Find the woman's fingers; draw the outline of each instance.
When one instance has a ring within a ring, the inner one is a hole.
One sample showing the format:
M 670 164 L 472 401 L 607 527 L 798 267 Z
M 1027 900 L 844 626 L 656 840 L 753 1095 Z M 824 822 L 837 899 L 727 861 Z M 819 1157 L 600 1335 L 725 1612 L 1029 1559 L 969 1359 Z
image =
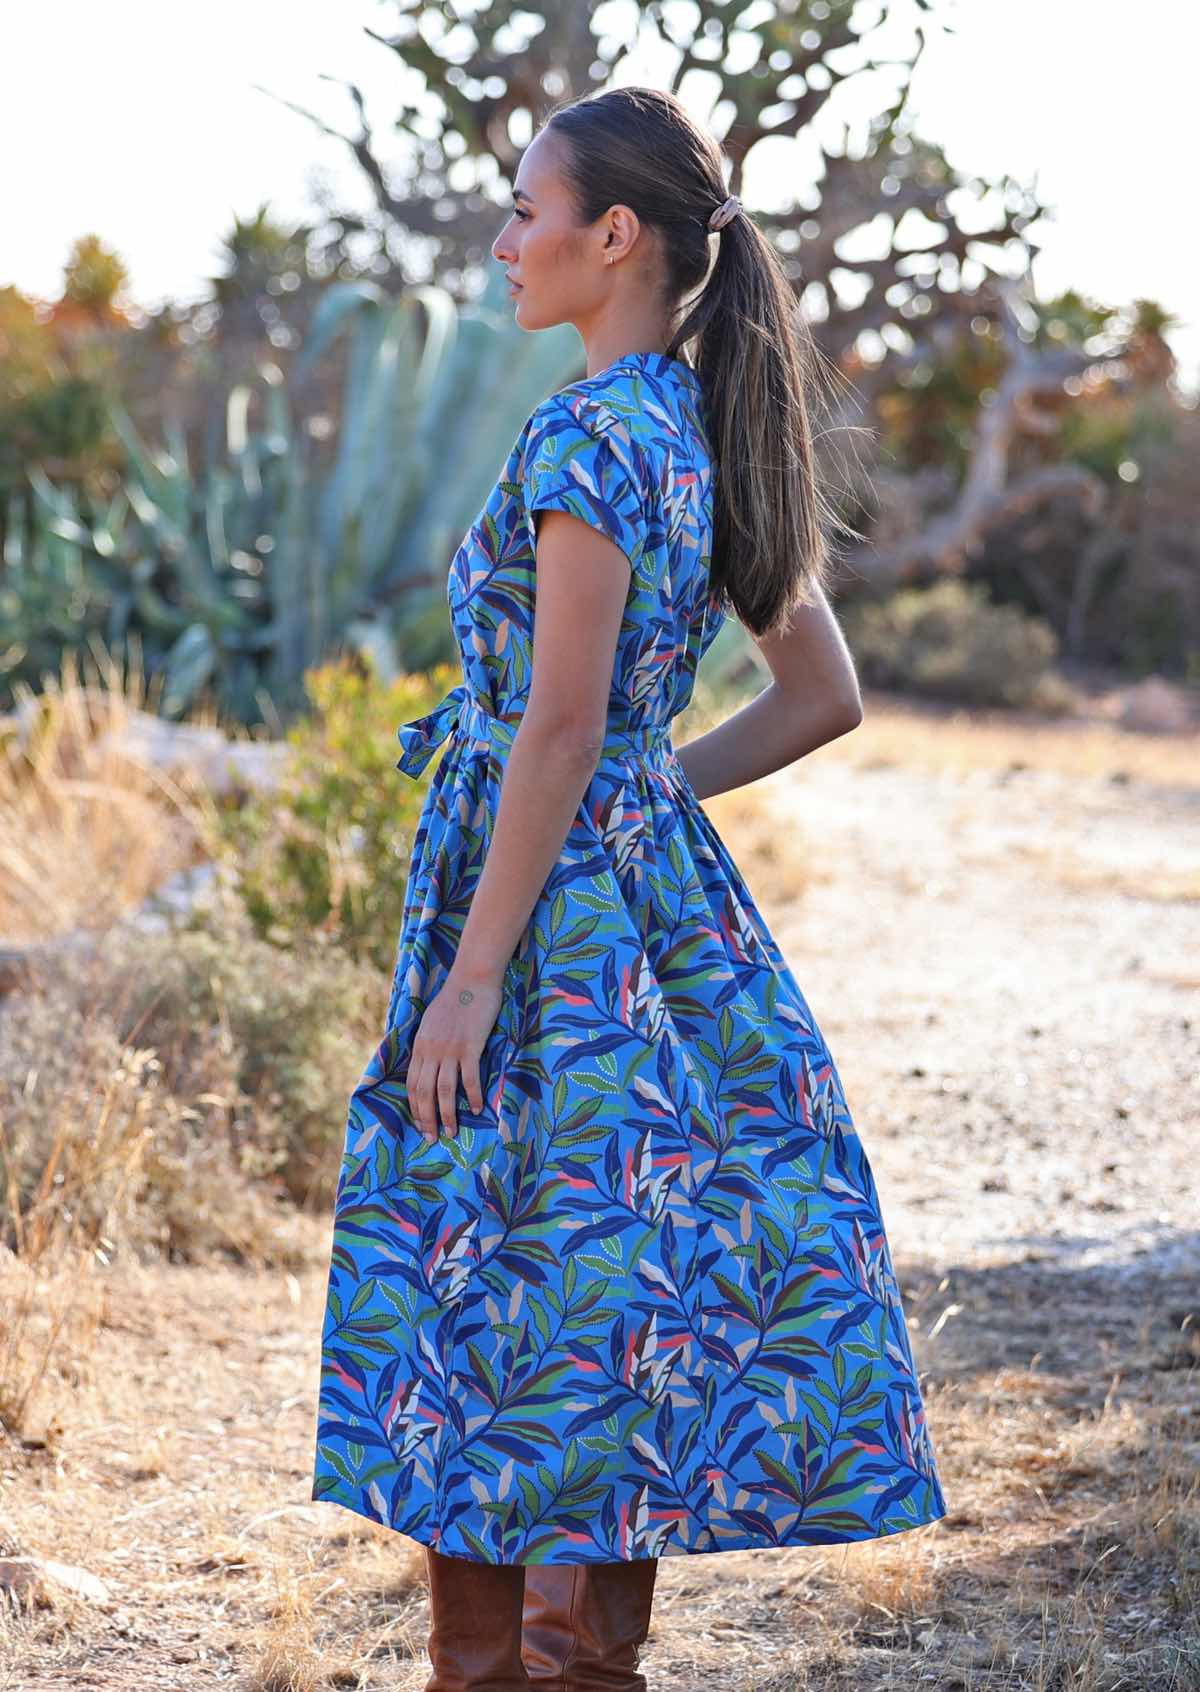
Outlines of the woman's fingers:
M 453 1057 L 443 1061 L 439 1069 L 437 1083 L 437 1096 L 443 1129 L 447 1137 L 454 1138 L 457 1132 L 456 1105 L 456 1094 L 458 1074 L 458 1063 Z
M 460 1080 L 473 1112 L 481 1113 L 485 1106 L 480 1074 L 480 1059 L 497 1016 L 502 998 L 502 983 L 486 986 L 473 983 L 447 995 L 445 982 L 426 1007 L 414 1037 L 405 1087 L 409 1111 L 419 1132 L 431 1143 L 439 1137 L 439 1119 L 447 1138 L 456 1137 L 458 1131 L 457 1104 Z
M 461 1062 L 462 1085 L 472 1108 L 477 1113 L 483 1110 L 483 1095 L 480 1077 L 479 1060 L 477 1056 Z
M 406 1080 L 406 1093 L 409 1109 L 419 1132 L 429 1140 L 436 1138 L 437 1129 L 433 1106 L 434 1071 L 426 1065 L 423 1056 L 414 1052 L 411 1058 Z
M 423 1059 L 420 1054 L 413 1054 L 406 1081 L 406 1093 L 409 1109 L 419 1132 L 431 1143 L 438 1138 L 440 1117 L 441 1130 L 449 1139 L 457 1135 L 457 1092 L 460 1062 L 452 1057 L 436 1061 Z M 463 1084 L 475 1110 L 483 1109 L 477 1060 L 469 1066 L 470 1081 L 465 1067 Z

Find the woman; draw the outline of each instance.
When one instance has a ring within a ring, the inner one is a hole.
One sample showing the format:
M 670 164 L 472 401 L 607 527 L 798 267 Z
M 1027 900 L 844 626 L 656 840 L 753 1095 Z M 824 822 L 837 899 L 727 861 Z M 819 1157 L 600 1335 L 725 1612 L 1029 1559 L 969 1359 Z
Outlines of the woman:
M 536 407 L 450 568 L 448 596 L 465 678 L 431 713 L 400 728 L 401 769 L 415 775 L 448 736 L 417 826 L 387 1031 L 351 1101 L 331 1260 L 313 1493 L 424 1542 L 431 1585 L 433 1692 L 634 1689 L 660 1556 L 879 1537 L 934 1521 L 946 1512 L 872 1175 L 826 1042 L 701 799 L 767 774 L 854 727 L 862 715 L 855 675 L 823 593 L 825 552 L 793 298 L 772 251 L 723 184 L 720 149 L 669 93 L 624 87 L 560 105 L 524 153 L 494 256 L 508 271 L 522 328 L 573 322 L 587 347 L 587 373 Z M 697 664 L 730 611 L 758 638 L 774 682 L 720 727 L 677 750 L 669 726 L 691 697 Z

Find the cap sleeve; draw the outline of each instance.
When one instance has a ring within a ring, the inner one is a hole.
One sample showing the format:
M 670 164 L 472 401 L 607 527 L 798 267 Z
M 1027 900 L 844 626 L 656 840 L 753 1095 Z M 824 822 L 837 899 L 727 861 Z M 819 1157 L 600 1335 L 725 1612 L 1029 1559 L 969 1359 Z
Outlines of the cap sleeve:
M 635 568 L 646 541 L 646 525 L 642 495 L 628 461 L 632 450 L 627 435 L 614 439 L 603 426 L 583 423 L 567 405 L 557 401 L 533 414 L 524 458 L 523 495 L 530 546 L 536 548 L 535 510 L 562 510 L 580 518 L 612 540 Z

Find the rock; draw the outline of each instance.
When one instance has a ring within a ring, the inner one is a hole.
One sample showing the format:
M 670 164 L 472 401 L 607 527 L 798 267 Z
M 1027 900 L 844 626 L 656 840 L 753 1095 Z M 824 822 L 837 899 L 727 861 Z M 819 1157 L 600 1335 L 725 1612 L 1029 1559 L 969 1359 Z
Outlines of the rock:
M 232 790 L 275 790 L 289 751 L 287 742 L 245 738 L 229 739 L 217 726 L 174 721 L 128 706 L 120 725 L 96 736 L 95 750 L 121 755 L 145 767 L 168 772 L 191 770 L 215 793 L 224 794 Z M 0 716 L 0 742 L 9 739 L 25 750 L 40 719 L 41 699 L 32 695 L 18 702 L 15 710 Z
M 182 920 L 210 905 L 219 892 L 218 866 L 206 862 L 183 870 L 153 891 L 141 905 L 121 914 L 114 926 L 126 925 L 139 933 L 167 933 Z M 15 945 L 0 937 L 0 999 L 10 993 L 28 990 L 32 976 L 70 967 L 71 962 L 91 952 L 97 944 L 97 930 L 83 929 L 24 946 Z
M 215 726 L 175 722 L 131 708 L 122 726 L 97 738 L 97 751 L 116 751 L 143 766 L 165 771 L 189 769 L 201 778 L 210 791 L 221 795 L 240 788 L 275 790 L 289 750 L 286 743 L 257 740 L 230 740 Z
M 110 1598 L 109 1589 L 99 1577 L 84 1569 L 33 1556 L 0 1559 L 0 1593 L 12 1604 L 23 1604 L 28 1607 L 53 1607 L 58 1597 L 65 1591 L 90 1602 L 107 1603 Z
M 1127 690 L 1118 719 L 1121 726 L 1141 732 L 1158 733 L 1184 733 L 1194 730 L 1197 726 L 1192 703 L 1186 691 L 1158 676 L 1151 676 Z
M 218 887 L 217 866 L 207 862 L 185 869 L 159 886 L 140 906 L 124 915 L 122 920 L 143 932 L 167 932 L 181 919 L 210 903 Z
M 51 1602 L 35 1562 L 30 1559 L 6 1559 L 0 1559 L 0 1592 L 11 1605 L 48 1606 Z
M 17 946 L 0 937 L 0 995 L 27 989 L 31 973 L 39 970 L 69 967 L 71 960 L 91 950 L 95 944 L 94 932 L 79 930 L 44 941 Z

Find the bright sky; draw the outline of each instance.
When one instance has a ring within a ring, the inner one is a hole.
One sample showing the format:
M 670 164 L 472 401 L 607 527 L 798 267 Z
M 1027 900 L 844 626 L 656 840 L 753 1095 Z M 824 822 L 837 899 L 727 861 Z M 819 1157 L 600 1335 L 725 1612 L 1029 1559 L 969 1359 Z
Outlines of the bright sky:
M 143 0 L 14 1 L 0 21 L 0 154 L 6 162 L 0 205 L 0 283 L 53 297 L 73 238 L 94 231 L 123 256 L 138 303 L 197 298 L 218 266 L 218 240 L 237 214 L 249 217 L 265 199 L 278 219 L 299 219 L 312 209 L 306 186 L 319 173 L 342 204 L 367 204 L 349 150 L 280 103 L 290 99 L 351 134 L 355 115 L 336 81 L 353 78 L 365 89 L 371 120 L 385 125 L 407 79 L 395 55 L 361 34 L 365 23 L 387 35 L 394 13 L 385 0 L 214 0 L 199 10 Z M 958 170 L 1033 180 L 1057 213 L 1042 225 L 1044 248 L 1033 274 L 1042 295 L 1071 285 L 1110 305 L 1150 296 L 1185 321 L 1170 337 L 1188 387 L 1200 384 L 1200 320 L 1194 248 L 1186 245 L 1186 227 L 1195 228 L 1193 89 L 1200 33 L 1194 9 L 1171 0 L 998 0 L 939 0 L 957 34 L 933 39 L 916 74 L 913 103 L 923 135 L 941 142 Z M 781 155 L 764 159 L 745 187 L 751 209 L 805 176 L 794 149 L 784 175 Z M 892 83 L 884 71 L 829 113 L 829 135 L 887 104 Z M 906 40 L 912 0 L 889 3 L 875 56 L 883 59 Z M 657 81 L 656 60 L 648 56 L 626 66 L 621 81 Z M 880 7 L 863 0 L 862 19 L 876 19 Z

